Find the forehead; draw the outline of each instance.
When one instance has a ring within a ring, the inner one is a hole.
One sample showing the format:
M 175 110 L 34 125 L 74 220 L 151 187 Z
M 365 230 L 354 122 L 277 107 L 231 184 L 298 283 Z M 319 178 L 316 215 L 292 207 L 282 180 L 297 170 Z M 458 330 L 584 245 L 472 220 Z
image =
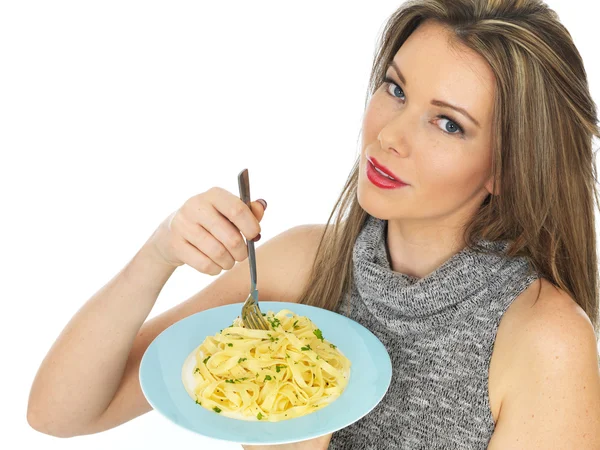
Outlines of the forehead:
M 451 31 L 442 25 L 432 22 L 425 22 L 418 27 L 401 46 L 394 57 L 394 61 L 406 79 L 406 88 L 408 97 L 419 98 L 428 103 L 432 99 L 438 99 L 465 108 L 484 126 L 491 120 L 495 89 L 495 77 L 489 65 L 482 56 L 456 41 Z M 389 68 L 388 73 L 393 73 L 393 69 Z

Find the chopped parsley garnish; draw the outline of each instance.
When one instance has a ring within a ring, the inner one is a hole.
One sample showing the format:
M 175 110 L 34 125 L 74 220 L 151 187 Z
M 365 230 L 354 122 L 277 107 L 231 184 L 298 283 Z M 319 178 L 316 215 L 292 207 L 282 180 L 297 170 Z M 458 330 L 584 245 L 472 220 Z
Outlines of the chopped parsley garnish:
M 234 383 L 243 381 L 248 379 L 248 377 L 242 377 L 244 378 L 240 378 L 233 380 L 235 379 L 226 379 L 225 382 L 230 383 Z
M 248 359 L 246 358 L 241 358 L 238 360 L 238 364 Z
M 281 369 L 281 368 L 285 368 L 287 366 L 283 365 L 276 364 L 276 372 L 279 373 Z
M 301 350 L 312 350 L 310 346 L 311 345 L 309 345 L 301 347 Z
M 230 347 L 231 347 L 234 345 L 231 343 L 226 344 Z
M 272 377 L 270 375 L 266 375 L 265 378 L 265 380 L 263 381 L 272 380 Z
M 204 364 L 206 364 L 208 360 L 211 356 L 210 355 L 206 357 L 203 361 Z
M 293 325 L 294 328 L 297 328 L 297 325 L 296 325 L 298 321 L 299 320 L 296 320 Z
M 200 373 L 200 369 L 197 367 L 196 367 L 193 373 Z
M 260 420 L 263 418 L 262 414 L 259 412 L 257 415 L 257 419 Z
M 215 412 L 220 413 L 222 410 L 219 408 L 215 406 L 213 409 Z
M 337 348 L 337 346 L 333 344 L 330 344 L 330 347 L 335 348 L 333 349 Z
M 281 323 L 279 319 L 275 317 L 272 319 L 267 318 L 267 319 L 271 325 L 273 329 L 276 329 L 279 325 L 280 327 Z
M 320 329 L 317 329 L 313 331 L 313 334 L 315 334 L 317 338 L 321 340 L 323 343 L 324 339 L 322 333 Z

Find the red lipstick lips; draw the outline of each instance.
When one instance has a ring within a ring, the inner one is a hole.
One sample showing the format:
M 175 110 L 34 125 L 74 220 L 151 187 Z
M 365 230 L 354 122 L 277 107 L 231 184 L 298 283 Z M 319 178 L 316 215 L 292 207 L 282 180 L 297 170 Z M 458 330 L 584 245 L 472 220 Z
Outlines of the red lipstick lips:
M 388 189 L 393 189 L 405 186 L 408 184 L 401 180 L 388 169 L 384 166 L 380 165 L 375 158 L 367 158 L 367 177 L 372 183 L 381 188 Z

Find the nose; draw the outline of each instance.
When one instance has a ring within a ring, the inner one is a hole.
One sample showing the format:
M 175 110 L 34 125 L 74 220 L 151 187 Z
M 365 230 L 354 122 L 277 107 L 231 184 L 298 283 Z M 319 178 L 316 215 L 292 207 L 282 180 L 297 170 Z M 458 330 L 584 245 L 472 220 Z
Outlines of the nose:
M 407 118 L 401 114 L 397 114 L 390 119 L 380 131 L 377 137 L 383 151 L 390 151 L 406 157 L 408 146 L 405 138 L 408 132 L 409 126 L 407 123 Z

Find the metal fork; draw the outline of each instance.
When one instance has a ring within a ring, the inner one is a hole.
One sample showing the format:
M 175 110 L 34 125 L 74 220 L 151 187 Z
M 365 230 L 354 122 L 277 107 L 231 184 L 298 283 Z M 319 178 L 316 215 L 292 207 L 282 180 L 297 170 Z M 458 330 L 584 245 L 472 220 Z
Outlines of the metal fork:
M 264 318 L 258 304 L 258 296 L 255 251 L 253 241 L 246 239 L 247 245 L 251 279 L 251 286 L 250 293 L 245 302 L 242 308 L 242 320 L 245 327 L 251 329 L 257 329 L 268 330 L 269 328 L 267 321 Z M 241 200 L 251 208 L 248 169 L 243 169 L 238 176 L 238 181 Z

